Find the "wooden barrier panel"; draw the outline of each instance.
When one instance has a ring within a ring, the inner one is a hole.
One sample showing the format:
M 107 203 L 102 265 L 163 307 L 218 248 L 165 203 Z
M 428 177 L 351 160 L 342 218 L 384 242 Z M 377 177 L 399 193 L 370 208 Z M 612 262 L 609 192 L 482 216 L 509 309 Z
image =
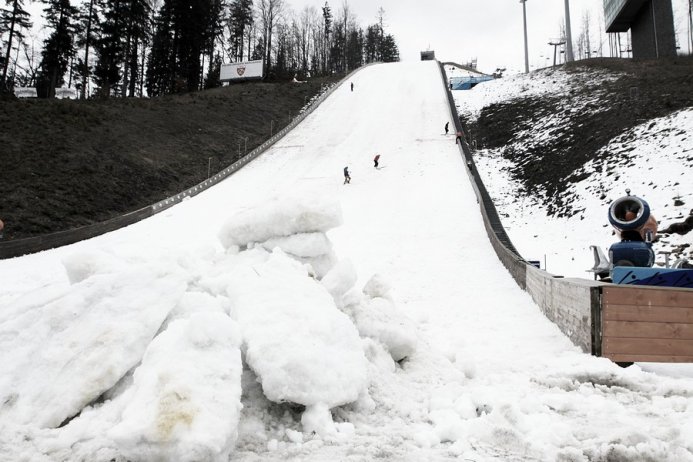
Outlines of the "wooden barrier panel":
M 640 286 L 609 286 L 602 287 L 602 356 L 617 362 L 693 362 L 693 289 Z

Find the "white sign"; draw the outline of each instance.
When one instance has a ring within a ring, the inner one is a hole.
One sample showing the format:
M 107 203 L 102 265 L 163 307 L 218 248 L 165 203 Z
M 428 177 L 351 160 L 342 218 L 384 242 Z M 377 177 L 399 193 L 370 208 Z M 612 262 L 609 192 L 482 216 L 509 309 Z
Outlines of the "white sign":
M 77 99 L 78 95 L 76 89 L 68 88 L 60 87 L 62 88 L 56 88 L 55 91 L 55 97 L 58 99 Z
M 229 81 L 249 79 L 259 79 L 263 77 L 263 60 L 254 60 L 256 61 L 238 62 L 239 63 L 222 64 L 220 72 L 220 81 Z
M 35 98 L 37 97 L 37 93 L 36 88 L 32 87 L 15 87 L 14 89 L 14 93 L 17 98 Z

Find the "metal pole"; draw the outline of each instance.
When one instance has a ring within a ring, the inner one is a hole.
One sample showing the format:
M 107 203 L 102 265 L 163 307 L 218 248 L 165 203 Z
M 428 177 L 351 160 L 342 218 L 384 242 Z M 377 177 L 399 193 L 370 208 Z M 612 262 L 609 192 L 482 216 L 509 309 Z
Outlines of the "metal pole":
M 654 2 L 654 0 L 651 0 L 653 19 L 653 28 L 654 38 L 655 44 L 656 58 L 659 58 L 658 41 L 657 37 L 656 16 Z
M 689 40 L 690 38 L 689 47 L 689 54 L 693 53 L 693 0 L 689 0 L 689 6 L 688 10 L 689 18 Z
M 569 0 L 565 0 L 565 10 L 566 32 L 566 62 L 570 62 L 574 60 L 572 41 L 571 23 L 570 16 L 570 9 Z
M 526 0 L 520 0 L 520 3 L 522 3 L 523 9 L 523 13 L 524 35 L 524 40 L 525 62 L 525 73 L 529 73 L 529 68 L 528 47 L 527 28 L 526 5 Z

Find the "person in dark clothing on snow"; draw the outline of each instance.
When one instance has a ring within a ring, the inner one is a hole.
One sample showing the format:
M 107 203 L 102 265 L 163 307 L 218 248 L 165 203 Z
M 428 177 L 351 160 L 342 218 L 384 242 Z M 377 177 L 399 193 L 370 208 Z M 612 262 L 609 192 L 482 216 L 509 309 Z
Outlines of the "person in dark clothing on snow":
M 449 131 L 449 122 L 446 122 L 445 127 L 445 134 L 448 135 Z
M 348 170 L 348 166 L 345 166 L 343 171 L 344 175 L 344 184 L 350 183 L 351 178 Z
M 374 167 L 377 168 L 378 168 L 379 164 L 379 160 L 380 156 L 378 153 L 374 158 L 373 160 L 374 162 Z
M 350 87 L 351 85 L 351 90 L 353 93 L 354 86 L 353 82 L 351 82 Z

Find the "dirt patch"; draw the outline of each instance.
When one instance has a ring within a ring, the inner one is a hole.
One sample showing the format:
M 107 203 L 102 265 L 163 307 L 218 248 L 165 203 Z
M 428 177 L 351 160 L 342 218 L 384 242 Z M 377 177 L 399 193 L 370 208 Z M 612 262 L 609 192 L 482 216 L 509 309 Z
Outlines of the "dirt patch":
M 5 223 L 4 236 L 6 240 L 42 235 L 106 220 L 148 205 L 194 185 L 213 174 L 227 166 L 287 125 L 310 100 L 339 78 L 313 79 L 303 84 L 281 83 L 246 83 L 195 93 L 148 99 L 135 98 L 85 101 L 0 99 L 0 192 L 0 217 Z

